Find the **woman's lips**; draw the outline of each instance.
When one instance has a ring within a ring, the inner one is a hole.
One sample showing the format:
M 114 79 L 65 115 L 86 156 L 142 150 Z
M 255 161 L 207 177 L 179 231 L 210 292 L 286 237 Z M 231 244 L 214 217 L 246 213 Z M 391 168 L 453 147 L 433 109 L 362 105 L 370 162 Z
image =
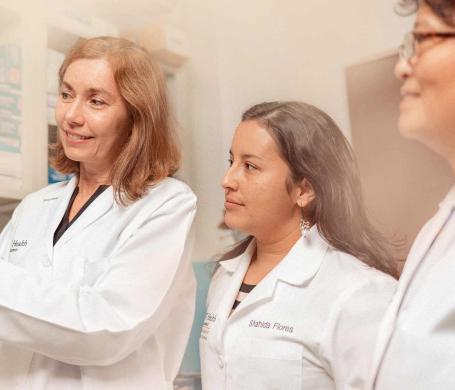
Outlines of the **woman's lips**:
M 415 97 L 419 96 L 419 93 L 417 89 L 410 86 L 404 86 L 400 89 L 400 93 L 403 98 L 406 97 L 410 96 L 411 97 Z
M 231 209 L 245 206 L 241 203 L 231 199 L 226 199 L 224 205 L 225 208 L 227 209 Z
M 94 137 L 88 136 L 86 136 L 82 135 L 67 131 L 68 130 L 63 130 L 66 140 L 70 142 L 71 143 L 79 144 L 84 143 L 93 138 Z

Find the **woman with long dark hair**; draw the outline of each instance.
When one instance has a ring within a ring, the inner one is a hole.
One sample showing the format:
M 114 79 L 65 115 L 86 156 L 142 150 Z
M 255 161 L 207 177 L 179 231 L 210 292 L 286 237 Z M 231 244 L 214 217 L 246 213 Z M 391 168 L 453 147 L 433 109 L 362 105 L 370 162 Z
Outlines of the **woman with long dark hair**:
M 385 317 L 384 325 L 381 329 L 372 377 L 377 390 L 411 389 L 416 390 L 455 390 L 455 288 L 455 216 L 455 188 L 451 189 L 440 205 L 438 212 L 425 225 L 414 242 L 405 264 L 395 296 Z M 402 81 L 399 126 L 401 134 L 407 138 L 417 140 L 444 158 L 455 172 L 455 2 L 451 0 L 404 0 L 399 3 L 397 9 L 401 13 L 417 12 L 413 30 L 406 35 L 400 50 L 400 57 L 395 68 L 395 74 Z
M 222 258 L 212 280 L 207 302 L 207 313 L 200 338 L 203 389 L 361 389 L 369 377 L 371 349 L 375 343 L 377 328 L 395 288 L 396 271 L 393 260 L 381 236 L 368 221 L 364 209 L 356 166 L 350 146 L 338 127 L 328 115 L 308 104 L 296 102 L 272 102 L 256 105 L 245 112 L 233 138 L 230 154 L 230 166 L 222 182 L 225 193 L 225 223 L 230 227 L 248 234 L 247 238 Z

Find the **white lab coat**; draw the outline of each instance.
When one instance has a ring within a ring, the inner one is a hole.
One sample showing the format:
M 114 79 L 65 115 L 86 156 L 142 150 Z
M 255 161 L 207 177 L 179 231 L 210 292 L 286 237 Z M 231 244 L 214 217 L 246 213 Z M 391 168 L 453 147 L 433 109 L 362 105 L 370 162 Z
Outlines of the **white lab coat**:
M 74 177 L 70 182 L 52 185 L 26 197 L 16 209 L 10 222 L 0 236 L 0 389 L 47 390 L 150 390 L 172 389 L 172 382 L 178 371 L 189 334 L 194 313 L 195 283 L 190 262 L 190 229 L 195 211 L 195 197 L 188 187 L 175 179 L 167 178 L 149 190 L 143 198 L 124 208 L 114 201 L 112 186 L 104 191 L 67 230 L 54 247 L 53 235 L 67 207 L 77 181 Z
M 204 390 L 297 390 L 364 389 L 371 365 L 371 351 L 375 343 L 377 329 L 384 312 L 394 292 L 396 283 L 394 279 L 362 263 L 358 259 L 330 247 L 313 226 L 308 237 L 300 239 L 286 256 L 248 295 L 229 317 L 232 307 L 249 264 L 255 245 L 254 240 L 243 254 L 231 260 L 222 261 L 213 277 L 207 300 L 207 313 L 201 334 L 200 343 L 202 384 Z
M 412 247 L 399 282 L 397 292 L 386 315 L 378 340 L 372 378 L 376 380 L 376 390 L 455 390 L 455 216 L 453 212 L 455 205 L 455 186 L 440 205 L 438 212 L 421 230 Z

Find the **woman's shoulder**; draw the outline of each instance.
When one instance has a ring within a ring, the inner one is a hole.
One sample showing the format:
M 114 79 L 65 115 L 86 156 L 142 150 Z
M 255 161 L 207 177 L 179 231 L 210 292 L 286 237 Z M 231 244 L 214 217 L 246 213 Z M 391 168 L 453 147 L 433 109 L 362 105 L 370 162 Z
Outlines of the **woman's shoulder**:
M 119 206 L 125 214 L 138 216 L 136 217 L 140 219 L 147 219 L 154 215 L 161 214 L 185 213 L 189 212 L 193 213 L 196 209 L 196 205 L 197 199 L 190 187 L 181 181 L 170 177 L 162 180 L 150 186 L 142 197 L 124 208 Z
M 391 294 L 395 291 L 397 282 L 393 277 L 377 269 L 366 264 L 359 259 L 345 252 L 329 247 L 321 265 L 320 273 L 331 283 L 334 288 L 337 287 L 341 290 L 347 290 L 354 291 L 358 289 L 366 289 L 370 288 L 374 289 L 385 290 Z
M 66 188 L 69 182 L 65 181 L 51 184 L 36 191 L 30 193 L 25 196 L 19 203 L 15 209 L 13 215 L 12 220 L 14 221 L 21 217 L 25 213 L 27 216 L 40 214 L 42 212 L 46 212 L 49 208 L 43 206 L 48 205 L 52 205 L 53 202 L 46 202 L 49 201 L 58 199 Z
M 59 196 L 60 196 L 62 192 L 66 189 L 73 179 L 68 180 L 70 181 L 64 181 L 50 184 L 36 191 L 32 192 L 28 194 L 22 199 L 21 203 L 27 204 L 28 203 L 33 203 L 36 201 L 42 201 L 48 199 L 54 199 Z
M 150 186 L 143 198 L 146 199 L 161 197 L 164 199 L 176 197 L 182 197 L 195 200 L 196 202 L 196 196 L 188 185 L 182 181 L 178 179 L 171 177 L 167 177 L 156 183 Z

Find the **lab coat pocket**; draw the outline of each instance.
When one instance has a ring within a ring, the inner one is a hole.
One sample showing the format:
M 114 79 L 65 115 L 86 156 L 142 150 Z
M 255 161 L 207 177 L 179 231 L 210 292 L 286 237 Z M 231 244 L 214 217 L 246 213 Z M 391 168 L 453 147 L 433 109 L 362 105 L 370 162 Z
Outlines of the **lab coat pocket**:
M 84 270 L 83 285 L 89 286 L 93 286 L 96 281 L 107 268 L 109 264 L 109 260 L 107 257 L 102 259 L 98 259 L 95 261 L 86 260 L 84 264 Z
M 53 265 L 53 278 L 54 282 L 62 283 L 68 286 L 72 287 L 76 286 L 80 284 L 84 274 L 84 269 L 86 260 L 85 257 L 76 255 L 66 255 L 68 256 L 55 257 L 52 263 Z
M 74 255 L 69 257 L 66 259 L 60 259 L 54 263 L 54 280 L 64 283 L 69 286 L 80 286 L 82 285 L 91 286 L 106 268 L 108 263 L 107 259 L 89 259 L 84 256 Z
M 287 340 L 252 338 L 244 338 L 238 340 L 238 347 L 235 353 L 227 364 L 229 389 L 234 389 L 257 390 L 261 389 L 274 390 L 301 390 L 302 386 L 302 359 L 303 349 L 300 344 Z

